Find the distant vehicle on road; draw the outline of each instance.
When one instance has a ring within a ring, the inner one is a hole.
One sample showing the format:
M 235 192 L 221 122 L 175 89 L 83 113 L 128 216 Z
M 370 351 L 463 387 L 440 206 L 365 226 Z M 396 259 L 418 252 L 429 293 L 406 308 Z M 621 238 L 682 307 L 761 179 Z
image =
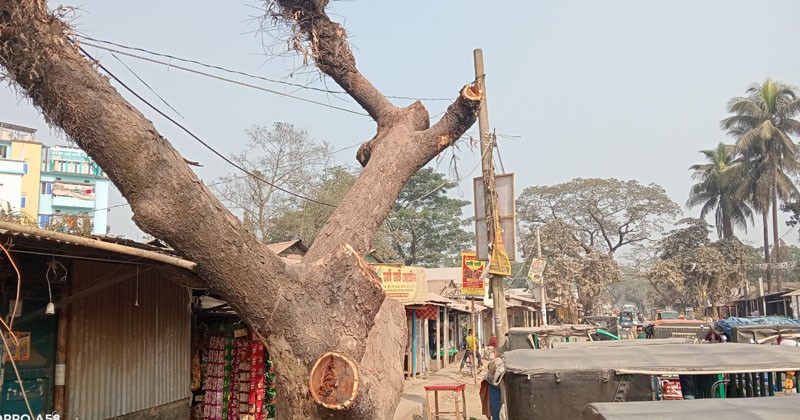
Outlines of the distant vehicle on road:
M 658 311 L 656 315 L 656 320 L 670 320 L 677 319 L 679 318 L 679 314 L 677 311 L 667 310 L 661 310 L 663 311 Z

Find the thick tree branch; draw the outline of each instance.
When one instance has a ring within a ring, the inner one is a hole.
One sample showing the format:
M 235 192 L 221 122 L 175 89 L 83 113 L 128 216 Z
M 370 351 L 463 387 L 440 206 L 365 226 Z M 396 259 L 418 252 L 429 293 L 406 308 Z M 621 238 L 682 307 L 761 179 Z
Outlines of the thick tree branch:
M 302 35 L 308 43 L 317 67 L 324 73 L 329 76 L 363 107 L 376 122 L 380 128 L 387 123 L 393 113 L 398 110 L 385 96 L 360 73 L 356 67 L 355 59 L 347 42 L 346 31 L 340 24 L 332 22 L 325 11 L 328 0 L 280 0 L 276 2 L 281 8 L 280 16 L 286 20 L 295 22 Z M 302 43 L 295 43 L 295 48 L 303 49 Z
M 462 88 L 458 97 L 455 102 L 450 105 L 445 113 L 440 120 L 426 131 L 428 133 L 437 140 L 437 149 L 439 153 L 453 144 L 473 125 L 480 106 L 480 101 L 482 97 L 482 92 L 479 84 L 473 83 Z

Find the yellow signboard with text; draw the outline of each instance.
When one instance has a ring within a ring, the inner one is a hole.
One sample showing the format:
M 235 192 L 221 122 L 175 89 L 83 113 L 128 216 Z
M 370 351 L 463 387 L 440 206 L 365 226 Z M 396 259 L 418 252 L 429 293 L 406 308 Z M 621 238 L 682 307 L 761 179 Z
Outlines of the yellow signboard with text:
M 385 291 L 386 297 L 398 300 L 404 303 L 425 301 L 428 297 L 428 291 L 424 268 L 418 267 L 386 265 L 372 265 L 381 281 L 382 287 Z

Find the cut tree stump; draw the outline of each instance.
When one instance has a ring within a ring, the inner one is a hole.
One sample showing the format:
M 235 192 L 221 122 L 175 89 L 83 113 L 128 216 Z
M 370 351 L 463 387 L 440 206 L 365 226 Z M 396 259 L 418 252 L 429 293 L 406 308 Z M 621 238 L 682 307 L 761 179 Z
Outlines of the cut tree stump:
M 343 354 L 334 352 L 329 352 L 320 357 L 315 364 L 310 374 L 309 386 L 312 396 L 316 402 L 326 408 L 334 410 L 345 410 L 354 402 L 358 394 L 361 380 L 358 366 L 350 358 Z

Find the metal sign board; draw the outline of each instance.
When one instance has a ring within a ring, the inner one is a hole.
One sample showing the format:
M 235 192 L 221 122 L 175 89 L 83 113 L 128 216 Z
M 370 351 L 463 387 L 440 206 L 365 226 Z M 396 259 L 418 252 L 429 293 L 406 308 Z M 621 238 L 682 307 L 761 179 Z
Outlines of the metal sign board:
M 542 278 L 543 272 L 546 266 L 546 261 L 542 259 L 536 258 L 532 258 L 531 264 L 528 271 L 528 278 L 536 283 L 540 283 Z
M 495 188 L 498 198 L 498 208 L 499 222 L 502 233 L 504 247 L 510 261 L 515 261 L 516 253 L 516 231 L 515 206 L 514 173 L 509 174 L 495 175 Z M 476 245 L 478 259 L 484 261 L 489 259 L 487 238 L 488 234 L 486 219 L 485 197 L 483 179 L 479 177 L 474 179 L 474 190 Z

